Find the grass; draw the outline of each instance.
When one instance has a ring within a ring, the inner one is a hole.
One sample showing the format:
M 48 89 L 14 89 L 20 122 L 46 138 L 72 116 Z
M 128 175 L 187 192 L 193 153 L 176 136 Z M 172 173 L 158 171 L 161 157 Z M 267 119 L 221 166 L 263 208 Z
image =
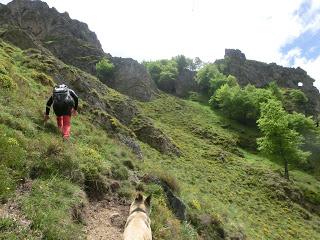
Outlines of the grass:
M 204 105 L 194 102 L 186 101 L 165 95 L 152 102 L 140 104 L 144 112 L 156 122 L 156 126 L 164 130 L 174 141 L 183 153 L 181 158 L 175 158 L 161 155 L 156 151 L 150 151 L 147 146 L 143 144 L 143 150 L 148 152 L 144 166 L 145 171 L 158 169 L 176 177 L 181 187 L 181 197 L 187 203 L 189 211 L 197 215 L 208 214 L 214 218 L 217 222 L 221 222 L 226 237 L 238 237 L 244 234 L 250 239 L 317 239 L 320 235 L 319 216 L 308 211 L 309 218 L 305 215 L 307 211 L 288 197 L 287 188 L 294 193 L 307 186 L 307 179 L 309 179 L 309 189 L 315 202 L 320 195 L 319 182 L 312 176 L 297 170 L 291 171 L 293 183 L 287 183 L 280 174 L 283 167 L 261 156 L 239 149 L 235 152 L 240 135 L 247 132 L 251 135 L 257 135 L 254 131 L 230 122 Z M 210 129 L 209 136 L 203 137 L 201 129 Z M 225 128 L 226 124 L 231 126 Z
M 56 128 L 54 117 L 44 126 L 42 119 L 45 103 L 52 90 L 53 79 L 46 70 L 54 68 L 56 59 L 44 57 L 38 50 L 28 50 L 24 51 L 0 41 L 0 74 L 5 75 L 5 84 L 0 85 L 0 152 L 1 160 L 0 181 L 0 197 L 2 202 L 18 200 L 22 215 L 32 221 L 31 229 L 26 229 L 10 218 L 0 218 L 0 238 L 9 239 L 79 239 L 84 238 L 82 218 L 73 211 L 79 212 L 86 203 L 84 192 L 91 198 L 109 191 L 109 183 L 116 180 L 120 185 L 114 194 L 129 199 L 134 196 L 135 189 L 144 190 L 146 194 L 152 193 L 152 228 L 155 239 L 199 239 L 200 234 L 204 239 L 239 238 L 245 236 L 249 239 L 318 239 L 320 232 L 319 225 L 320 219 L 318 215 L 307 210 L 296 199 L 301 195 L 315 205 L 319 204 L 320 195 L 319 182 L 314 176 L 296 169 L 291 169 L 292 182 L 286 182 L 281 175 L 282 166 L 258 154 L 255 150 L 255 139 L 258 135 L 258 130 L 240 125 L 211 110 L 207 105 L 164 95 L 149 103 L 138 103 L 142 115 L 149 116 L 160 129 L 174 141 L 181 153 L 180 157 L 163 154 L 146 144 L 139 141 L 144 158 L 142 162 L 130 150 L 116 140 L 101 126 L 92 121 L 96 116 L 88 111 L 84 111 L 77 117 L 72 119 L 72 132 L 70 142 L 63 143 Z M 182 223 L 176 219 L 169 207 L 162 189 L 153 183 L 143 184 L 133 176 L 133 168 L 138 176 L 142 176 L 146 173 L 155 175 L 170 186 L 185 203 L 188 211 L 188 221 Z M 116 108 L 118 103 L 127 99 L 122 94 L 110 90 L 108 95 L 103 95 L 91 88 L 93 94 L 100 94 L 107 104 Z M 29 177 L 33 182 L 31 191 L 21 195 L 16 188 Z M 102 112 L 115 127 L 127 132 L 131 131 L 107 114 Z M 70 76 L 76 81 L 77 69 L 64 65 L 64 71 L 70 71 Z M 80 102 L 80 110 L 88 108 L 88 104 L 83 98 Z M 95 81 L 94 77 L 88 76 L 90 80 Z
M 21 208 L 21 214 L 32 221 L 32 230 L 17 236 L 17 239 L 40 239 L 39 235 L 46 239 L 80 239 L 84 238 L 82 219 L 74 219 L 73 210 L 86 204 L 84 190 L 89 197 L 95 197 L 108 191 L 109 183 L 112 179 L 112 169 L 120 165 L 122 170 L 117 172 L 121 179 L 127 178 L 126 168 L 121 163 L 129 159 L 135 160 L 134 154 L 129 150 L 107 135 L 105 131 L 92 123 L 90 114 L 81 114 L 77 117 L 72 119 L 72 136 L 69 143 L 64 143 L 57 130 L 54 117 L 45 125 L 42 120 L 45 104 L 52 91 L 52 78 L 47 76 L 42 70 L 54 66 L 37 51 L 28 50 L 24 52 L 19 49 L 0 41 L 0 66 L 1 74 L 5 74 L 17 85 L 13 89 L 0 85 L 0 150 L 1 164 L 0 177 L 1 182 L 0 189 L 0 200 L 4 202 L 18 200 Z M 14 239 L 14 232 L 21 228 L 17 224 L 9 227 L 7 222 L 15 221 L 10 218 L 0 218 L 4 226 L 0 232 L 5 239 Z M 32 191 L 28 194 L 21 194 L 16 188 L 29 177 L 33 180 Z M 84 104 L 82 99 L 80 107 Z M 129 183 L 128 188 L 132 185 Z
M 71 210 L 77 206 L 81 206 L 84 199 L 83 194 L 79 188 L 67 181 L 57 178 L 50 178 L 52 179 L 42 180 L 41 179 L 34 181 L 30 195 L 26 196 L 21 200 L 22 210 L 28 218 L 32 220 L 32 227 L 41 231 L 44 235 L 46 239 L 84 239 L 80 224 L 76 222 L 77 219 L 72 218 Z

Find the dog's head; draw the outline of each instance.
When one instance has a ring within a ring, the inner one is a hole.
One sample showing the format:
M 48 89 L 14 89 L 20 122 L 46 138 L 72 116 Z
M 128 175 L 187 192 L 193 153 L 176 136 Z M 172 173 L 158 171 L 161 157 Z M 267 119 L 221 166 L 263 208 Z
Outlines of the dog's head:
M 130 214 L 136 211 L 140 211 L 144 212 L 148 215 L 150 214 L 151 200 L 151 195 L 145 198 L 141 195 L 143 194 L 138 193 L 135 198 L 130 207 Z

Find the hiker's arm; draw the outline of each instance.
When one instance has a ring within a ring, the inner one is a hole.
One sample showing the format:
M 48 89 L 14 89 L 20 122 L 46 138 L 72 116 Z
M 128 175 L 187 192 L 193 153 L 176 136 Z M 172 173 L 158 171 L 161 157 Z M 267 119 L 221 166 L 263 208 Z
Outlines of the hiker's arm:
M 53 102 L 53 97 L 51 96 L 47 102 L 46 107 L 46 112 L 45 110 L 47 116 L 48 114 L 49 116 L 50 109 Z
M 75 105 L 74 106 L 74 110 L 77 111 L 78 105 L 78 97 L 73 90 L 70 90 L 70 94 L 74 100 Z

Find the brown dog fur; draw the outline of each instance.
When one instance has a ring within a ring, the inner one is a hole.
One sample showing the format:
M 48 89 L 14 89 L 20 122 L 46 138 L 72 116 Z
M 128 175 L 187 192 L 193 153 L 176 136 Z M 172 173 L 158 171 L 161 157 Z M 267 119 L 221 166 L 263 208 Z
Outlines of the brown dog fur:
M 130 207 L 130 211 L 129 216 L 126 223 L 124 233 L 124 240 L 152 240 L 152 236 L 150 224 L 151 222 L 149 217 L 150 211 L 150 209 L 151 195 L 144 199 L 142 195 L 139 193 L 136 197 L 134 201 L 132 203 Z

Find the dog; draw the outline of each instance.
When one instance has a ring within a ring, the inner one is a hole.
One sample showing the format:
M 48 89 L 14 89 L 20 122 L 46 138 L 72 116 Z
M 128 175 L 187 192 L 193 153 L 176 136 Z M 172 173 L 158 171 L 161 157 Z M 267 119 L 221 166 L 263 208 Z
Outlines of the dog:
M 149 217 L 150 212 L 151 200 L 151 195 L 144 199 L 144 197 L 139 193 L 138 193 L 131 205 L 129 215 L 127 219 L 123 236 L 125 240 L 152 240 L 152 236 L 151 227 L 150 228 L 151 221 Z

